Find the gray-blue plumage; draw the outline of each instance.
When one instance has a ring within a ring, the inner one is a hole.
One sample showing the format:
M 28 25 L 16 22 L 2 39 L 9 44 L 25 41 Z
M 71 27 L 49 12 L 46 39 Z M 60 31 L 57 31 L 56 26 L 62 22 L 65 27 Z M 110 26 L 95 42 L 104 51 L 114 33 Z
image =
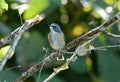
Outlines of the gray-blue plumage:
M 55 23 L 52 23 L 50 26 L 50 31 L 48 35 L 48 39 L 50 44 L 52 48 L 59 51 L 65 46 L 65 42 L 64 35 L 62 31 L 63 30 L 61 30 L 59 25 Z M 57 60 L 64 60 L 64 59 L 63 55 L 61 55 L 57 57 Z
M 62 31 L 63 30 L 61 30 L 59 25 L 55 23 L 53 23 L 50 25 L 50 29 L 51 29 L 49 34 L 48 35 L 48 39 L 52 48 L 56 50 L 59 50 L 63 48 L 65 44 L 64 35 Z
M 51 27 L 55 30 L 54 31 L 61 33 L 62 33 L 62 32 L 59 25 L 55 23 L 53 23 L 49 26 Z

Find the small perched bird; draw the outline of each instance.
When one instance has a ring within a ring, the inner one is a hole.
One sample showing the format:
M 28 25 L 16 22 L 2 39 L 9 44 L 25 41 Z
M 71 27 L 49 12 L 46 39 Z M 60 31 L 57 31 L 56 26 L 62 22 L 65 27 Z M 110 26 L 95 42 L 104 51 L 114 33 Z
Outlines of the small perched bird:
M 50 26 L 50 33 L 48 35 L 48 39 L 50 44 L 52 48 L 58 51 L 59 51 L 65 46 L 65 42 L 64 35 L 59 25 L 55 23 L 52 23 Z M 58 55 L 57 60 L 64 60 L 64 59 L 63 55 L 59 56 Z

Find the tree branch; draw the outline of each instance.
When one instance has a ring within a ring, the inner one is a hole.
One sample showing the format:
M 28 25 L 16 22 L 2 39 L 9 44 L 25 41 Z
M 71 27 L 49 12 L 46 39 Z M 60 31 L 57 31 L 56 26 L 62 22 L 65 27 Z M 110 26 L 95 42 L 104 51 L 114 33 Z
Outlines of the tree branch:
M 0 71 L 2 71 L 4 66 L 6 63 L 9 57 L 13 50 L 14 52 L 15 48 L 17 45 L 24 32 L 34 25 L 41 21 L 43 18 L 40 16 L 38 15 L 32 19 L 28 20 L 26 20 L 24 24 L 19 28 L 18 33 L 16 30 L 15 33 L 16 34 L 13 42 L 11 46 L 7 52 L 5 56 L 0 63 Z M 13 32 L 13 34 L 14 34 L 14 33 Z M 8 41 L 8 40 L 7 39 L 7 41 Z
M 111 37 L 120 39 L 120 35 L 113 34 L 105 30 L 104 32 L 103 30 L 103 33 Z
M 13 39 L 14 39 L 17 34 L 20 27 L 18 28 L 10 34 L 4 38 L 3 37 L 0 41 L 0 48 L 7 44 L 7 43 Z
M 91 37 L 93 38 L 89 40 L 80 46 L 80 44 L 75 51 L 74 53 L 73 51 L 73 54 L 70 58 L 66 59 L 66 63 L 61 66 L 57 68 L 54 68 L 54 72 L 47 78 L 42 82 L 48 82 L 50 80 L 56 75 L 60 72 L 65 70 L 69 68 L 68 66 L 71 62 L 76 60 L 77 59 L 77 55 L 79 51 L 80 53 L 81 48 L 84 47 L 90 43 L 96 38 L 97 38 L 97 34 L 96 37 Z M 86 52 L 88 51 L 83 51 Z
M 19 30 L 21 27 L 18 27 L 17 29 L 12 32 L 12 33 L 5 37 L 1 39 L 0 40 L 0 48 L 1 48 L 13 39 L 14 39 L 16 35 L 17 35 Z M 44 19 L 45 16 L 44 15 L 40 15 L 40 19 L 36 17 L 39 15 L 37 15 L 34 19 L 33 17 L 33 21 L 37 23 L 41 21 L 43 19 Z M 32 27 L 31 25 L 30 27 Z M 31 20 L 32 20 L 32 19 L 31 18 Z
M 33 74 L 39 70 L 41 70 L 41 69 L 43 66 L 48 64 L 48 62 L 49 64 L 52 58 L 52 60 L 56 58 L 57 58 L 57 57 L 56 53 L 52 53 L 51 55 L 47 57 L 41 62 L 33 66 L 27 71 L 23 73 L 22 74 L 19 78 L 14 81 L 17 82 L 22 82 L 27 78 L 31 76 Z
M 107 21 L 101 25 L 94 29 L 79 37 L 68 43 L 63 49 L 63 50 L 67 50 L 66 51 L 76 46 L 81 42 L 87 40 L 91 37 L 98 33 L 100 33 L 104 31 L 104 28 L 105 30 L 108 26 L 112 25 L 120 20 L 120 11 L 117 15 Z
M 91 39 L 91 37 L 92 37 L 97 34 L 102 32 L 105 31 L 101 29 L 105 29 L 109 26 L 119 21 L 120 19 L 120 13 L 118 13 L 118 14 L 104 23 L 98 27 L 94 29 L 79 37 L 68 43 L 62 50 L 63 51 L 67 51 L 72 48 L 77 46 L 77 44 L 78 46 L 80 42 L 85 41 Z M 44 60 L 40 63 L 33 66 L 27 71 L 21 75 L 21 76 L 17 78 L 15 82 L 21 82 L 25 80 L 25 79 L 29 77 L 36 72 L 41 69 L 42 66 L 47 64 L 51 62 L 50 61 L 54 60 L 57 56 L 56 57 L 57 52 L 53 53 L 55 54 L 52 54 L 46 58 L 44 59 L 46 60 Z M 60 55 L 63 53 L 59 54 Z

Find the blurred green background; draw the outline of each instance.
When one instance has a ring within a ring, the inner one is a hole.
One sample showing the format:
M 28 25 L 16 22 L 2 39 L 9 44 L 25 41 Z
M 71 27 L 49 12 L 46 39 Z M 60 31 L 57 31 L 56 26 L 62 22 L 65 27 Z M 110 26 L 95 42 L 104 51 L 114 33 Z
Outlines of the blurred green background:
M 49 25 L 54 22 L 59 24 L 65 35 L 66 39 L 66 44 L 75 38 L 89 31 L 90 30 L 95 28 L 103 23 L 107 20 L 110 15 L 111 10 L 115 0 L 5 0 L 8 5 L 8 11 L 2 10 L 1 6 L 0 8 L 0 14 L 2 11 L 2 13 L 0 17 L 0 38 L 3 38 L 22 25 L 20 21 L 20 17 L 17 8 L 16 10 L 16 6 L 27 4 L 29 5 L 29 7 L 22 15 L 22 17 L 23 21 L 27 19 L 33 18 L 36 14 L 44 14 L 47 16 L 46 17 L 43 21 L 36 25 L 32 27 L 27 31 L 24 34 L 16 48 L 14 56 L 10 59 L 8 61 L 4 69 L 0 74 L 0 82 L 12 82 L 24 72 L 30 68 L 32 66 L 37 63 L 42 61 L 44 59 L 45 55 L 45 51 L 43 51 L 43 47 L 47 48 L 49 49 L 49 53 L 53 51 L 50 46 L 47 38 L 49 31 Z M 80 55 L 78 58 L 75 62 L 70 63 L 69 69 L 64 71 L 60 73 L 51 80 L 49 81 L 52 82 L 120 82 L 120 49 L 118 48 L 109 48 L 105 50 L 90 51 L 92 52 L 86 54 L 88 55 L 80 57 Z M 107 45 L 116 45 L 120 43 L 120 40 L 101 34 L 95 41 L 90 44 L 96 47 Z M 60 66 L 66 62 L 64 61 L 60 62 L 55 60 L 43 68 L 39 82 L 41 82 L 46 78 L 53 72 L 53 68 Z M 108 30 L 108 31 L 116 34 L 120 34 L 119 32 L 120 30 L 120 26 L 119 22 L 106 29 Z M 38 72 L 33 75 L 24 81 L 27 82 L 36 82 L 38 77 L 39 72 Z M 118 2 L 115 10 L 113 16 L 120 10 L 120 1 L 118 0 Z M 65 58 L 67 58 L 71 56 L 71 54 L 65 54 Z M 74 48 L 69 51 L 74 51 L 75 48 Z M 21 9 L 27 8 L 26 7 L 26 6 L 22 8 Z M 9 44 L 13 42 L 11 40 L 11 42 Z

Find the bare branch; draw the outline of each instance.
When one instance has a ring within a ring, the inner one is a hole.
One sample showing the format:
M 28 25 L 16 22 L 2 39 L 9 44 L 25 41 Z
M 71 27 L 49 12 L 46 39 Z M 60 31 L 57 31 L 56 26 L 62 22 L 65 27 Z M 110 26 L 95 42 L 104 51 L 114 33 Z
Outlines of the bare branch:
M 120 45 L 108 45 L 106 46 L 96 47 L 83 50 L 78 51 L 76 54 L 83 52 L 85 52 L 93 50 L 106 50 L 106 48 L 113 48 L 120 47 Z M 67 54 L 74 54 L 76 52 L 64 52 Z
M 0 48 L 4 46 L 6 44 L 13 39 L 14 39 L 17 34 L 20 27 L 18 28 L 10 34 L 4 38 L 3 37 L 0 41 Z
M 43 65 L 39 71 L 39 74 L 37 80 L 37 82 L 39 82 L 41 74 L 43 67 Z M 44 48 L 42 49 L 45 51 L 46 51 L 44 58 L 45 59 L 48 54 L 48 49 Z
M 63 50 L 67 50 L 66 51 L 76 46 L 81 42 L 87 40 L 91 37 L 97 34 L 98 33 L 100 33 L 104 31 L 104 29 L 105 29 L 109 26 L 114 24 L 120 20 L 120 11 L 117 15 L 110 19 L 106 21 L 106 22 L 94 29 L 79 37 L 68 43 L 63 49 Z
M 96 38 L 97 38 L 97 35 L 91 39 L 83 44 L 82 46 L 79 45 L 73 54 L 70 58 L 65 61 L 67 62 L 60 67 L 56 68 L 55 68 L 53 73 L 47 78 L 42 82 L 48 82 L 50 80 L 56 75 L 60 72 L 65 70 L 68 69 L 68 64 L 69 66 L 70 62 L 75 61 L 77 59 L 77 55 L 80 49 L 80 48 L 84 47 L 90 43 Z M 98 35 L 99 35 L 99 34 L 98 33 Z
M 105 46 L 98 47 L 94 48 L 89 50 L 98 50 L 107 48 L 111 48 L 120 47 L 120 45 L 109 45 Z
M 105 30 L 101 30 L 101 29 L 105 29 L 109 26 L 119 21 L 120 19 L 120 11 L 117 15 L 108 20 L 104 23 L 98 27 L 94 29 L 79 37 L 73 40 L 66 45 L 62 50 L 63 51 L 67 51 L 72 48 L 78 45 L 79 45 L 80 42 L 85 41 L 91 39 L 91 37 L 96 36 L 94 35 L 99 34 Z M 56 54 L 58 52 L 53 53 L 55 54 L 52 54 L 46 58 L 44 59 L 46 60 L 44 60 L 40 63 L 33 66 L 27 71 L 24 73 L 19 77 L 17 79 L 15 82 L 21 82 L 25 80 L 25 79 L 29 77 L 36 72 L 41 69 L 42 66 L 47 64 L 51 62 L 50 61 L 54 60 L 57 56 Z
M 33 74 L 39 70 L 41 70 L 43 66 L 48 64 L 49 62 L 50 64 L 51 58 L 53 61 L 56 57 L 57 59 L 57 57 L 56 53 L 52 53 L 51 55 L 47 57 L 41 62 L 33 66 L 27 71 L 23 73 L 22 74 L 19 78 L 14 81 L 17 82 L 22 82 L 27 78 L 31 76 Z
M 96 48 L 92 48 L 92 49 L 85 49 L 85 50 L 81 50 L 81 51 L 79 51 L 81 47 L 84 47 L 93 41 L 96 37 L 95 37 L 92 39 L 83 44 L 82 46 L 78 46 L 78 47 L 75 52 L 70 52 L 71 54 L 73 54 L 70 58 L 66 60 L 66 63 L 62 65 L 61 67 L 58 67 L 58 68 L 54 68 L 54 72 L 52 74 L 50 74 L 50 76 L 48 77 L 43 82 L 47 82 L 50 81 L 53 77 L 56 76 L 57 74 L 60 73 L 61 71 L 63 71 L 69 68 L 68 66 L 70 64 L 70 62 L 75 61 L 77 59 L 77 54 L 81 52 L 86 52 L 91 50 L 101 50 L 101 49 L 105 49 L 106 48 L 120 47 L 120 45 L 108 45 L 108 46 L 96 47 Z M 68 53 L 69 53 L 69 52 Z
M 103 30 L 103 33 L 111 37 L 120 39 L 120 35 L 113 34 L 105 30 L 104 32 Z
M 20 28 L 19 26 L 16 30 L 15 30 L 10 34 L 4 38 L 3 37 L 0 41 L 0 48 L 7 44 L 9 42 L 16 37 L 17 34 Z M 39 19 L 38 16 L 37 18 L 38 14 L 34 19 L 33 17 L 33 21 L 36 23 L 40 22 L 43 18 L 44 19 L 45 16 L 44 15 L 40 15 Z M 30 25 L 30 27 L 31 27 L 31 26 Z
M 22 36 L 23 33 L 35 24 L 39 22 L 43 19 L 41 16 L 37 15 L 35 18 L 25 21 L 25 24 L 24 22 L 23 26 L 20 27 L 18 32 L 13 42 L 13 43 L 7 52 L 5 56 L 1 62 L 0 63 L 0 71 L 2 71 L 4 66 L 6 63 L 9 57 L 13 50 L 14 52 L 15 48 L 17 45 L 19 41 Z

